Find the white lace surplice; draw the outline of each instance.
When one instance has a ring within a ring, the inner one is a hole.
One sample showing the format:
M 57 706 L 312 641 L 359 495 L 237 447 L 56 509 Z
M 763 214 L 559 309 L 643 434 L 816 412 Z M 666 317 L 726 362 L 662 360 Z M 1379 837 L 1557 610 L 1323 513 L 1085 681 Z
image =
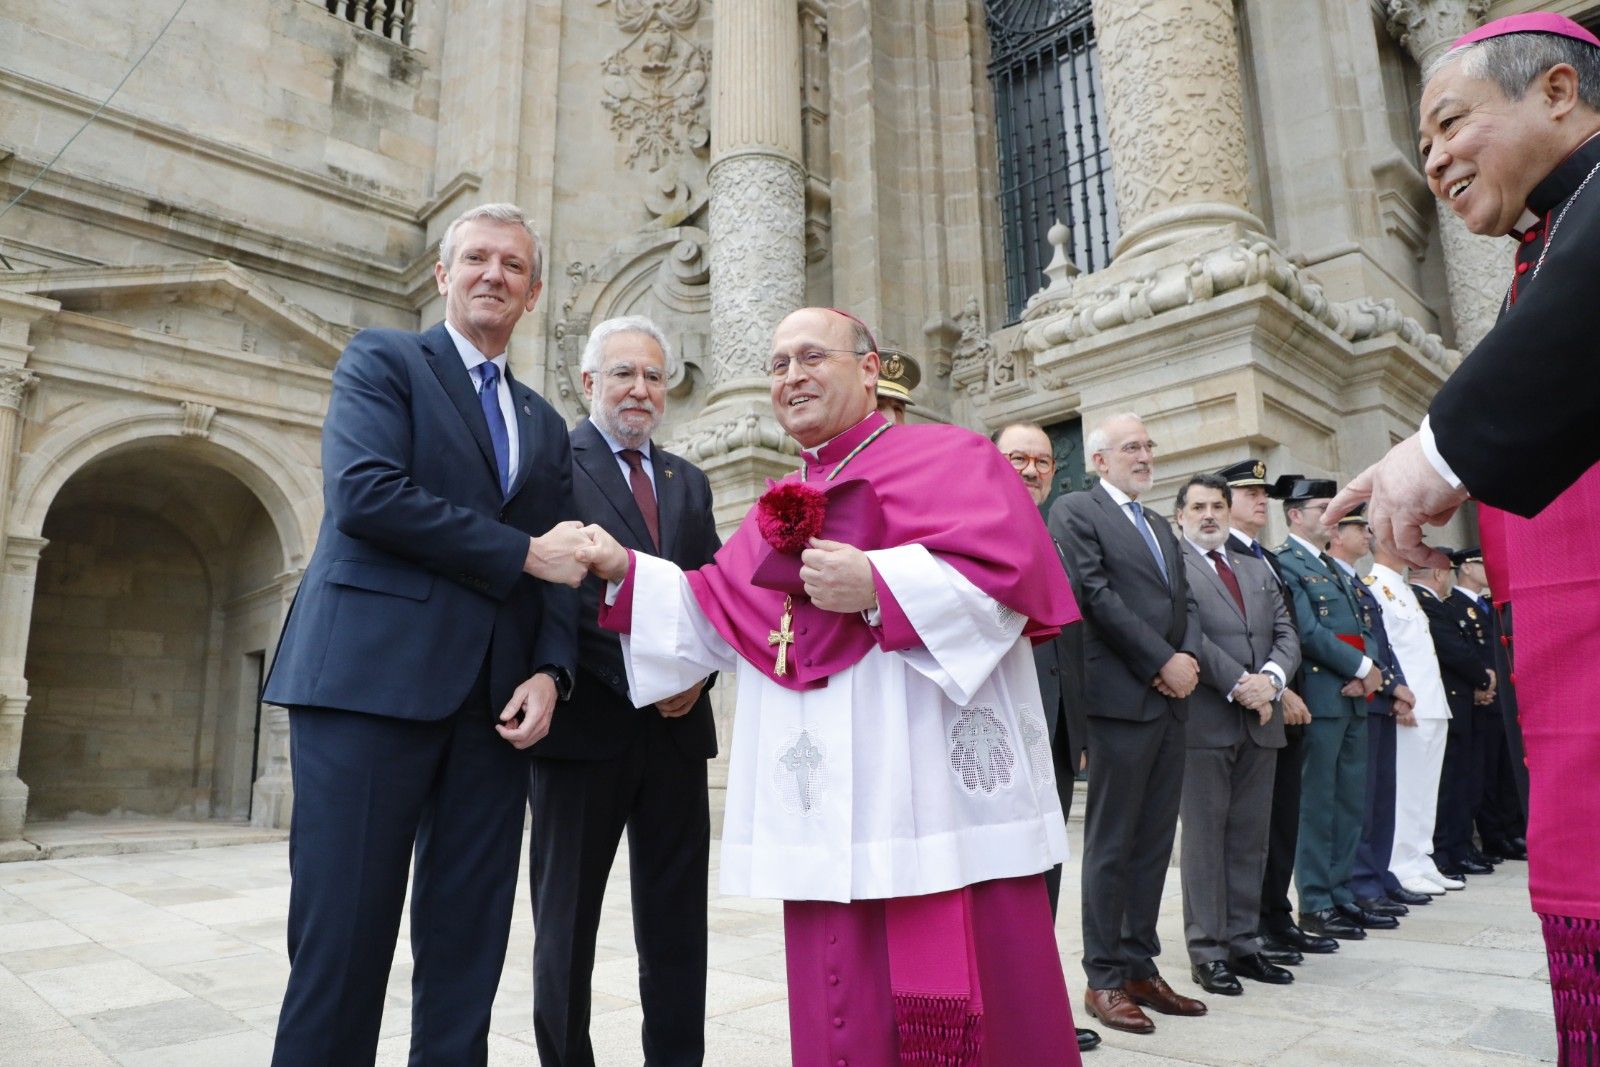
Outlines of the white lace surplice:
M 797 692 L 780 687 L 739 659 L 701 613 L 679 568 L 655 557 L 637 554 L 631 635 L 621 640 L 631 694 L 641 708 L 678 693 L 712 670 L 736 673 L 736 707 L 721 858 L 721 887 L 724 893 L 785 899 L 841 901 L 927 894 L 994 879 L 1038 873 L 1065 859 L 1068 851 L 1030 644 L 1021 634 L 1024 621 L 919 545 L 867 553 L 924 644 L 897 654 L 875 649 L 820 689 Z M 790 656 L 805 657 L 805 631 L 798 628 Z

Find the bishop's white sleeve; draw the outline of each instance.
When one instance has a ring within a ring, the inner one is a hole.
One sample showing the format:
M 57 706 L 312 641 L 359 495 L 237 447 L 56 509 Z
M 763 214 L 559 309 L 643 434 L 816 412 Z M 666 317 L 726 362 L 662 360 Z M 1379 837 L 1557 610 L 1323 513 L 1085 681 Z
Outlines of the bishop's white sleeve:
M 714 671 L 731 671 L 736 665 L 736 654 L 702 613 L 680 568 L 669 561 L 641 552 L 633 554 L 635 562 L 631 632 L 620 637 L 630 696 L 640 709 L 681 693 Z M 616 588 L 608 588 L 608 601 L 615 597 Z
M 971 700 L 1021 636 L 1026 620 L 976 587 L 958 571 L 917 544 L 867 552 L 870 561 L 921 640 L 922 645 L 897 652 L 912 667 L 935 683 L 951 701 L 965 706 Z

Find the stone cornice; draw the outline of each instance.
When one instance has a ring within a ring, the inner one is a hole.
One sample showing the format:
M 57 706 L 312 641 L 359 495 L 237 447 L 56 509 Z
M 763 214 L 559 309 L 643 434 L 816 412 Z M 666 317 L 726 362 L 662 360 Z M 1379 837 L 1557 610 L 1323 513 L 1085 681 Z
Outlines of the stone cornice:
M 1099 286 L 1094 275 L 1082 276 L 1063 285 L 1058 296 L 1045 291 L 1027 313 L 1016 347 L 1033 355 L 1125 325 L 1155 318 L 1255 284 L 1265 285 L 1348 342 L 1359 342 L 1391 333 L 1448 373 L 1460 358 L 1414 319 L 1401 313 L 1392 299 L 1361 298 L 1342 302 L 1328 301 L 1322 290 L 1266 239 L 1247 235 L 1213 249 Z
M 4 275 L 5 285 L 14 292 L 48 295 L 57 306 L 65 306 L 72 317 L 104 322 L 103 318 L 72 308 L 82 297 L 178 296 L 208 292 L 223 292 L 281 325 L 331 367 L 353 332 L 333 325 L 278 294 L 249 271 L 227 261 L 211 260 L 199 263 L 171 265 L 156 264 L 115 267 L 75 267 Z

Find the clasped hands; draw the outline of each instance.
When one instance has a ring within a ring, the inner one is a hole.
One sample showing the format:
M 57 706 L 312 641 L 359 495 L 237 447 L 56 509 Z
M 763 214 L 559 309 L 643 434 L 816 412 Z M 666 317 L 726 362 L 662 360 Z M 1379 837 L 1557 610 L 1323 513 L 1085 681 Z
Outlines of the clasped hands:
M 1151 683 L 1152 687 L 1168 698 L 1179 699 L 1185 698 L 1192 693 L 1199 683 L 1199 667 L 1196 659 L 1191 653 L 1179 651 L 1173 654 L 1161 668 Z
M 1235 703 L 1257 713 L 1260 725 L 1265 725 L 1270 719 L 1272 712 L 1272 705 L 1278 694 L 1278 689 L 1272 676 L 1264 672 L 1245 674 L 1236 684 L 1230 694 Z

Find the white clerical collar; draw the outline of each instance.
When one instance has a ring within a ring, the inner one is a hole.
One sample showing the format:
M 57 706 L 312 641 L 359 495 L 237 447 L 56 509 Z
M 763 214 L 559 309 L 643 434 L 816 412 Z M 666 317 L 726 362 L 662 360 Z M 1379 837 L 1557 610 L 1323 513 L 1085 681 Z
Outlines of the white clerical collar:
M 1293 541 L 1297 542 L 1314 556 L 1319 558 L 1325 554 L 1325 550 L 1317 547 L 1304 538 L 1297 534 L 1290 532 L 1288 536 Z
M 596 430 L 602 437 L 614 456 L 629 447 L 618 441 L 603 428 L 591 415 L 589 420 Z M 637 449 L 647 461 L 651 455 L 651 443 L 647 438 L 644 443 Z
M 1128 504 L 1136 502 L 1133 498 L 1108 481 L 1102 479 L 1099 483 L 1119 508 L 1126 508 Z
M 486 362 L 494 362 L 503 379 L 506 370 L 507 358 L 504 352 L 492 358 L 485 355 L 463 334 L 459 331 L 446 319 L 445 326 L 456 346 L 458 353 L 469 372 Z

